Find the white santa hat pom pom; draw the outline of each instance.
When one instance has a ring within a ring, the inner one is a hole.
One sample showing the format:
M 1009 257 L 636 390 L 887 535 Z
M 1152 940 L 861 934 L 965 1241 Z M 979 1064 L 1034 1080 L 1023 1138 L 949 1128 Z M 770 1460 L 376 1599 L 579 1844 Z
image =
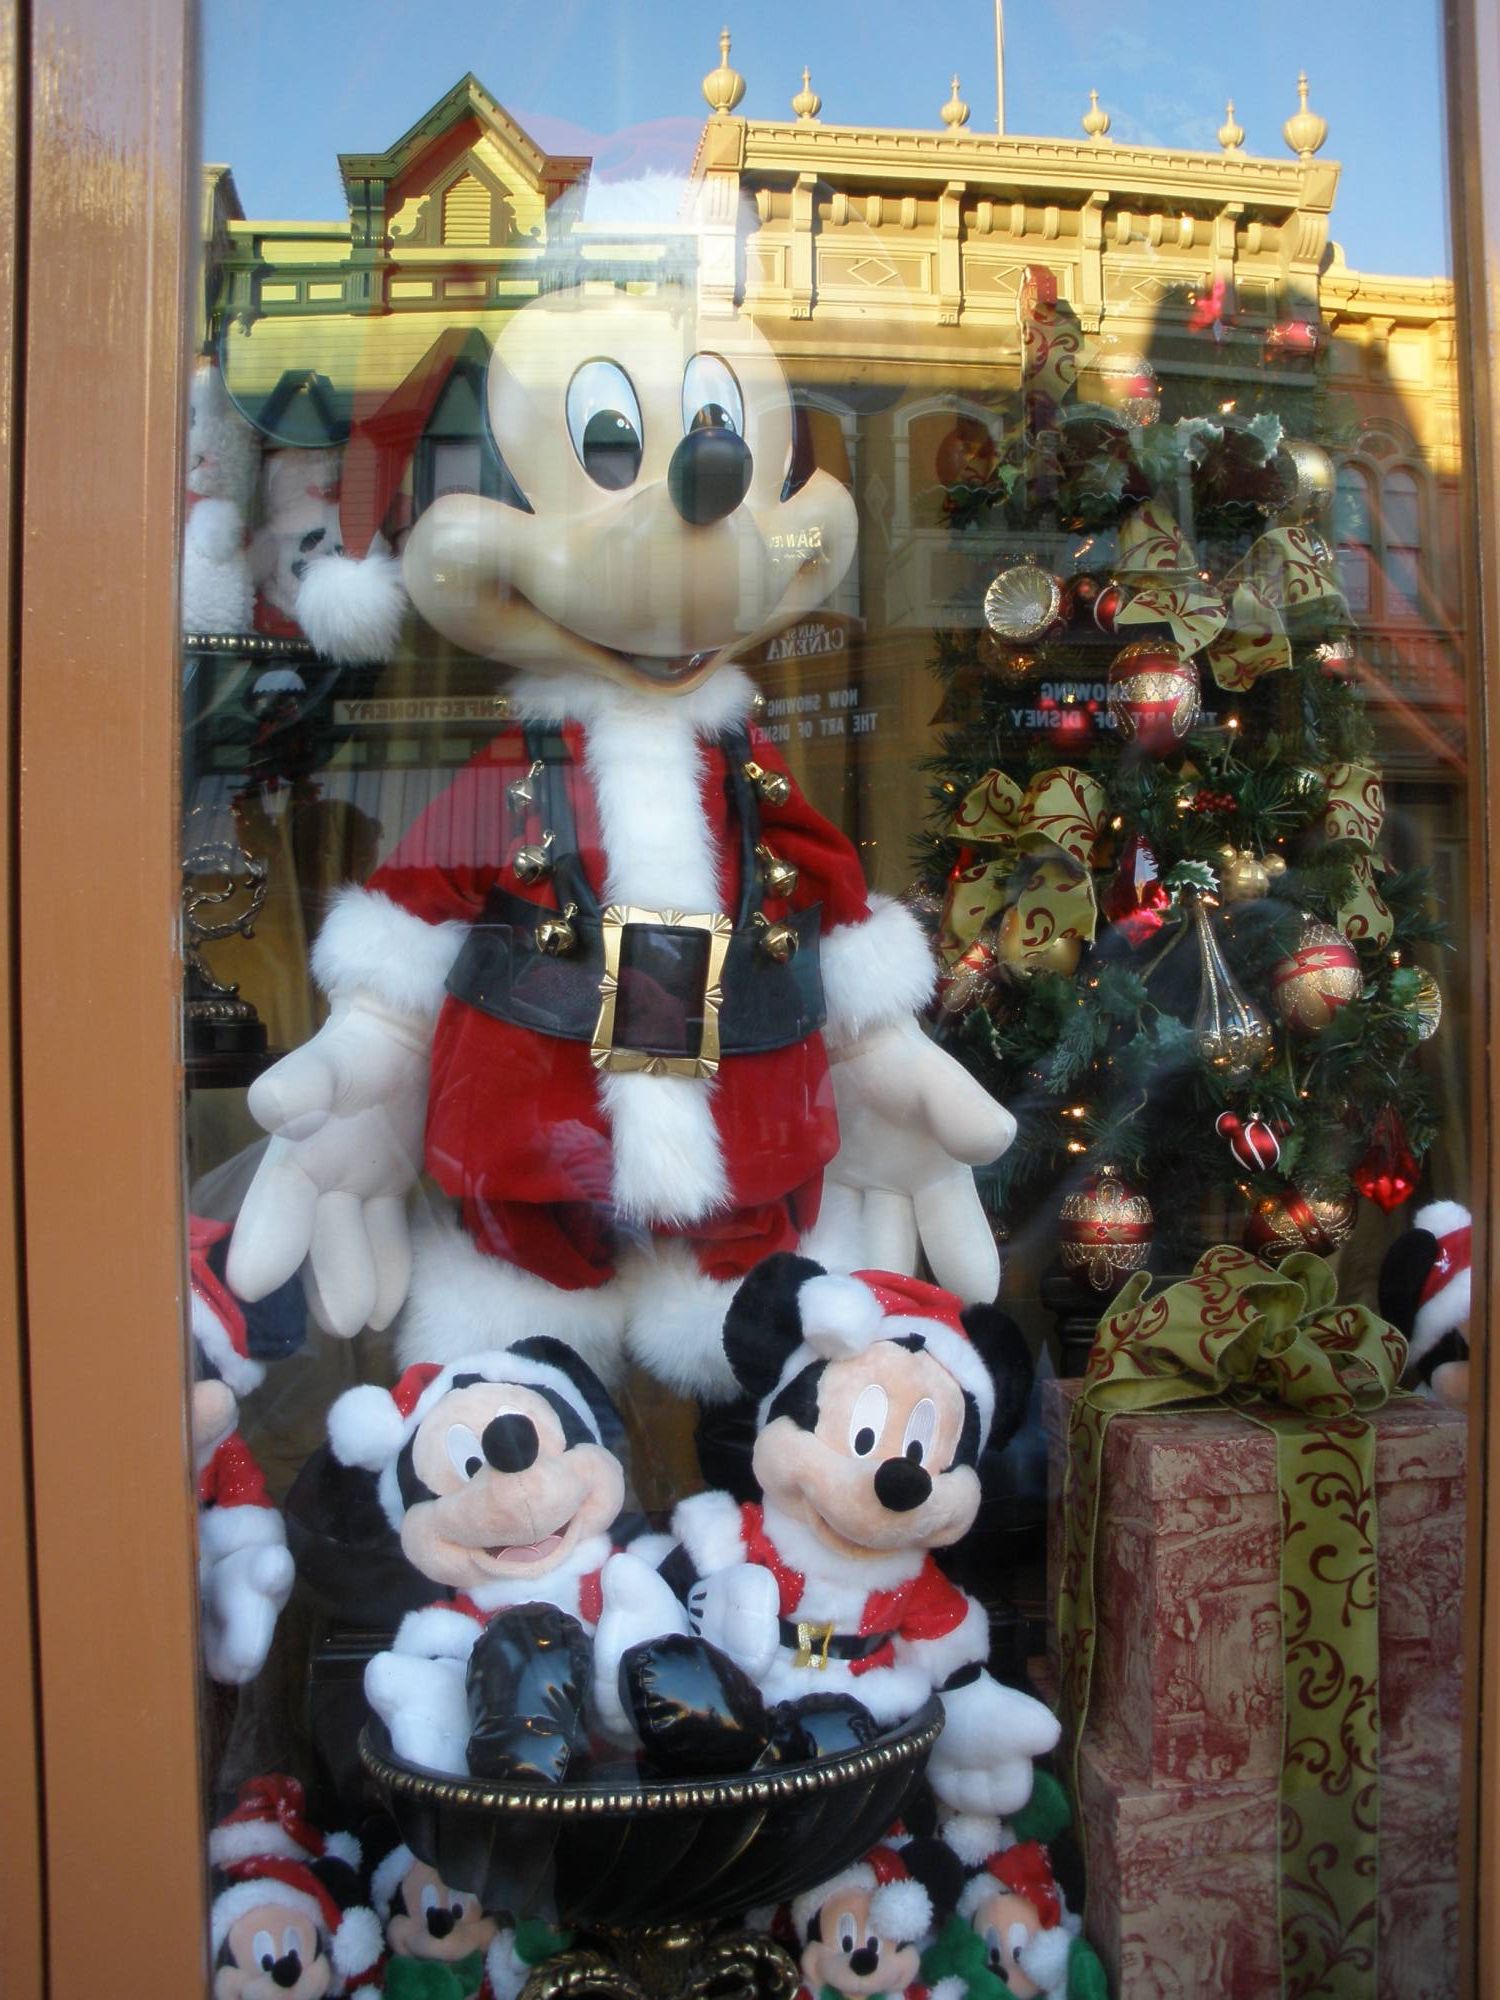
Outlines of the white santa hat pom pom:
M 797 1303 L 805 1341 L 824 1358 L 858 1353 L 877 1338 L 885 1315 L 879 1301 L 866 1285 L 851 1277 L 823 1274 L 809 1280 L 798 1288 Z
M 964 1865 L 971 1870 L 981 1868 L 989 1857 L 1010 1843 L 1003 1838 L 1000 1819 L 995 1816 L 976 1814 L 955 1814 L 943 1823 L 940 1830 L 943 1841 Z
M 932 1904 L 927 1891 L 919 1881 L 908 1879 L 886 1883 L 877 1890 L 871 1900 L 871 1918 L 879 1936 L 894 1943 L 920 1943 L 931 1929 L 933 1918 Z
M 384 1953 L 384 1939 L 382 1927 L 374 1911 L 367 1907 L 357 1905 L 345 1910 L 332 1940 L 331 1957 L 335 1970 L 346 1980 L 370 1969 Z
M 325 1857 L 340 1861 L 356 1871 L 360 1868 L 363 1856 L 360 1842 L 353 1834 L 343 1831 L 337 1831 L 326 1836 L 323 1851 Z
M 1021 1954 L 1021 1970 L 1048 1995 L 1065 1992 L 1068 1962 L 1073 1939 L 1065 1928 L 1060 1924 L 1034 1935 Z
M 935 1983 L 930 1990 L 929 2000 L 964 2000 L 968 1990 L 966 1981 L 959 1975 L 948 1975 Z
M 373 549 L 362 560 L 340 554 L 312 560 L 303 576 L 296 601 L 296 618 L 317 652 L 335 663 L 356 664 L 387 661 L 396 649 L 407 602 L 397 558 Z
M 368 1383 L 346 1391 L 330 1407 L 327 1424 L 329 1443 L 335 1458 L 344 1465 L 378 1471 L 399 1453 L 406 1436 L 407 1425 L 389 1391 Z

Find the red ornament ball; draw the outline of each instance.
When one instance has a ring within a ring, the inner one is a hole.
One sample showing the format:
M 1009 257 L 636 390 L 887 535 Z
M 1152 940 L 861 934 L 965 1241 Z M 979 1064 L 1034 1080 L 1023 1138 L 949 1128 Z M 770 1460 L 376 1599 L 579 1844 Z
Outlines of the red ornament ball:
M 975 418 L 962 417 L 938 445 L 935 457 L 935 469 L 939 483 L 948 488 L 959 487 L 979 488 L 987 484 L 995 472 L 998 454 L 995 442 L 987 428 Z
M 1418 1167 L 1399 1112 L 1388 1104 L 1376 1117 L 1368 1150 L 1353 1171 L 1352 1180 L 1359 1193 L 1387 1213 L 1409 1200 L 1417 1189 Z
M 1305 1190 L 1289 1185 L 1279 1192 L 1262 1197 L 1255 1203 L 1244 1231 L 1244 1245 L 1268 1263 L 1277 1263 L 1293 1250 L 1305 1250 L 1326 1258 L 1351 1238 L 1355 1221 L 1355 1203 L 1351 1194 L 1343 1191 Z
M 1309 915 L 1304 920 L 1294 952 L 1277 962 L 1271 973 L 1271 999 L 1278 1015 L 1287 1028 L 1313 1035 L 1327 1026 L 1337 1012 L 1361 993 L 1363 981 L 1357 953 L 1343 934 Z
M 1093 614 L 1096 627 L 1106 636 L 1114 636 L 1119 612 L 1125 607 L 1126 593 L 1119 584 L 1109 583 L 1097 592 L 1093 600 Z
M 1115 1291 L 1131 1273 L 1144 1267 L 1149 1257 L 1154 1235 L 1154 1215 L 1148 1198 L 1123 1180 L 1116 1168 L 1108 1164 L 1062 1200 L 1057 1228 L 1059 1260 L 1064 1270 L 1085 1280 L 1091 1289 L 1102 1294 Z
M 1278 1163 L 1281 1155 L 1280 1140 L 1274 1127 L 1256 1112 L 1243 1121 L 1232 1111 L 1224 1111 L 1216 1122 L 1216 1130 L 1228 1143 L 1232 1157 L 1250 1172 L 1269 1171 Z
M 1196 723 L 1202 706 L 1197 668 L 1170 642 L 1143 640 L 1127 645 L 1116 655 L 1109 670 L 1108 712 L 1122 740 L 1154 756 L 1166 755 L 1181 745 Z

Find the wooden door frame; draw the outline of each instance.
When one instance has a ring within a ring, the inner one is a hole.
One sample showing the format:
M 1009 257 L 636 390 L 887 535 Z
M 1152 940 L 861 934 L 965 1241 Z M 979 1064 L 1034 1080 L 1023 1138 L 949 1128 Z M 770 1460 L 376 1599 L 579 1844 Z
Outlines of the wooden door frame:
M 191 0 L 30 0 L 20 611 L 17 902 L 24 1255 L 44 1813 L 47 1994 L 77 2000 L 104 1987 L 183 1997 L 206 1991 L 205 1883 L 198 1744 L 195 1518 L 187 1430 L 180 1026 L 177 585 L 188 286 L 196 228 Z

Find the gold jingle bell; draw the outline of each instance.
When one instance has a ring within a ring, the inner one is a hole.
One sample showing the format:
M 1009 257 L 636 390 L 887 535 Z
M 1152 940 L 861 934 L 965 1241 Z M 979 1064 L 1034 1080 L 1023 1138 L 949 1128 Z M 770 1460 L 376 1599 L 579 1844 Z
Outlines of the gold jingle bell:
M 570 919 L 577 914 L 577 904 L 569 902 L 560 914 L 549 914 L 539 919 L 534 930 L 534 938 L 538 950 L 548 956 L 560 956 L 571 952 L 577 944 L 577 932 Z
M 525 777 L 512 781 L 506 788 L 507 801 L 512 811 L 522 815 L 536 800 L 535 781 L 543 772 L 544 766 L 540 760 L 534 760 Z
M 549 831 L 544 834 L 541 844 L 525 844 L 517 850 L 512 863 L 513 870 L 518 881 L 526 885 L 534 884 L 550 875 L 553 863 L 551 853 L 553 834 Z
M 801 873 L 797 867 L 775 855 L 766 843 L 762 842 L 756 846 L 755 855 L 761 869 L 764 887 L 769 895 L 779 898 L 789 898 L 795 891 Z
M 1267 895 L 1272 879 L 1285 873 L 1287 862 L 1278 854 L 1260 856 L 1250 849 L 1238 850 L 1227 848 L 1223 851 L 1223 865 L 1220 880 L 1220 897 L 1226 906 L 1257 900 Z
M 753 760 L 748 760 L 742 767 L 743 775 L 754 787 L 758 795 L 766 804 L 776 807 L 784 805 L 790 796 L 790 780 L 784 773 L 769 771 Z
M 799 941 L 797 931 L 793 926 L 785 923 L 771 923 L 761 919 L 758 927 L 760 931 L 759 948 L 777 963 L 786 963 L 795 955 Z

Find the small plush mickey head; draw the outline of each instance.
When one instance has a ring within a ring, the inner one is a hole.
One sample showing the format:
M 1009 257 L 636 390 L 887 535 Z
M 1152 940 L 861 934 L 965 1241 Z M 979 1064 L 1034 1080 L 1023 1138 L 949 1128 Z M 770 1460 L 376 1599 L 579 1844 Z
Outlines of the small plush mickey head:
M 377 1472 L 379 1497 L 410 1561 L 422 1574 L 453 1589 L 472 1590 L 501 1578 L 540 1576 L 561 1565 L 581 1542 L 610 1528 L 623 1503 L 622 1425 L 600 1382 L 571 1350 L 547 1336 L 445 1365 L 420 1364 L 406 1371 L 392 1392 L 367 1385 L 348 1391 L 330 1409 L 328 1429 L 332 1452 L 340 1462 Z
M 1030 1362 L 1018 1330 L 991 1307 L 961 1307 L 955 1296 L 920 1281 L 877 1271 L 835 1278 L 807 1259 L 785 1254 L 763 1261 L 739 1288 L 725 1318 L 725 1352 L 742 1387 L 762 1400 L 752 1466 L 765 1499 L 809 1529 L 833 1552 L 859 1557 L 874 1552 L 950 1546 L 970 1528 L 981 1500 L 976 1462 L 988 1436 L 1002 1443 L 1018 1424 L 1030 1383 Z
M 1062 1905 L 1046 1849 L 1037 1841 L 1024 1841 L 993 1854 L 965 1887 L 958 1904 L 958 1915 L 968 1922 L 985 1947 L 988 1968 L 1018 2000 L 1032 2000 L 1058 1991 L 1065 1976 L 1073 1936 L 1063 1925 Z
M 356 1879 L 344 1863 L 328 1859 L 312 1864 L 273 1858 L 232 1868 L 212 1904 L 211 1938 L 215 1957 L 214 2000 L 322 2000 L 323 1994 L 342 1992 L 348 1982 L 371 1970 L 381 1956 L 381 1930 L 372 1910 L 353 1903 Z
M 803 1946 L 801 1962 L 804 1981 L 813 1994 L 827 1988 L 851 1996 L 902 1992 L 917 1979 L 921 1942 L 933 1925 L 933 1903 L 926 1887 L 911 1876 L 899 1853 L 882 1845 L 856 1865 L 792 1902 L 792 1918 Z
M 429 1864 L 421 1861 L 403 1844 L 386 1855 L 371 1877 L 371 1896 L 377 1913 L 385 1925 L 387 1941 L 392 1952 L 400 1956 L 446 1962 L 460 1961 L 477 1951 L 487 1951 L 497 1936 L 497 1921 L 483 1912 L 476 1896 L 447 1886 Z

